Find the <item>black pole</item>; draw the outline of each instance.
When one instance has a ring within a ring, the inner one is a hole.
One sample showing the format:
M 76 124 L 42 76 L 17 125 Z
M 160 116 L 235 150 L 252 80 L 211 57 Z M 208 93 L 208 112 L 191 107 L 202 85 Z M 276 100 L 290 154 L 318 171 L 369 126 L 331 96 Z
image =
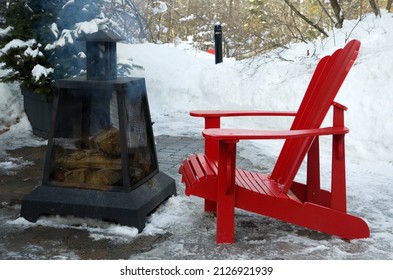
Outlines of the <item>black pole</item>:
M 222 42 L 222 27 L 220 24 L 216 24 L 214 28 L 214 32 L 215 50 L 215 63 L 217 64 L 222 62 L 223 61 Z

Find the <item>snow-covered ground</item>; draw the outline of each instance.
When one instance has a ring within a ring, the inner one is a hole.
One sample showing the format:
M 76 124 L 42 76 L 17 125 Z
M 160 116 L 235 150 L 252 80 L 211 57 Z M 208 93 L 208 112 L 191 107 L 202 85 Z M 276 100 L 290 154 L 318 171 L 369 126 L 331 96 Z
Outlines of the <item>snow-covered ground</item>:
M 347 20 L 343 29 L 332 32 L 329 38 L 306 43 L 288 45 L 288 49 L 279 49 L 251 60 L 241 61 L 225 60 L 222 64 L 214 65 L 214 56 L 187 48 L 182 44 L 175 46 L 147 44 L 135 45 L 118 44 L 118 62 L 131 62 L 144 68 L 135 67 L 134 75 L 146 77 L 147 87 L 155 134 L 182 135 L 201 138 L 202 120 L 190 117 L 187 112 L 196 109 L 241 109 L 296 110 L 304 93 L 316 65 L 320 58 L 343 46 L 351 39 L 359 39 L 362 44 L 357 60 L 338 94 L 337 101 L 347 106 L 346 125 L 351 129 L 346 138 L 348 211 L 365 219 L 371 228 L 371 238 L 347 242 L 338 238 L 310 238 L 309 234 L 302 234 L 302 229 L 238 210 L 238 219 L 266 234 L 263 240 L 250 240 L 244 237 L 231 246 L 214 246 L 214 219 L 202 213 L 202 201 L 197 198 L 184 196 L 181 181 L 177 182 L 179 196 L 170 199 L 151 216 L 142 235 L 149 235 L 169 233 L 171 237 L 149 252 L 129 258 L 152 259 L 210 258 L 231 259 L 279 258 L 288 259 L 393 259 L 393 190 L 391 186 L 393 179 L 393 38 L 393 15 L 383 11 L 381 19 L 369 14 L 360 22 Z M 19 167 L 16 161 L 7 156 L 3 150 L 28 145 L 43 145 L 43 141 L 32 136 L 30 126 L 21 106 L 22 98 L 16 85 L 1 84 L 0 105 L 0 168 L 10 172 Z M 79 229 L 89 231 L 92 239 L 109 238 L 116 242 L 126 242 L 138 235 L 135 229 L 85 220 Z M 262 142 L 240 143 L 240 156 L 247 158 L 256 166 L 266 164 L 265 159 L 273 159 L 278 153 L 281 143 L 266 141 Z M 223 126 L 269 129 L 289 127 L 291 119 L 259 118 L 255 119 L 225 120 Z M 73 227 L 78 223 L 69 218 L 53 218 L 42 218 L 36 223 L 50 227 Z M 322 167 L 327 171 L 322 174 L 323 184 L 329 184 L 329 142 L 325 141 L 322 150 Z M 13 227 L 21 229 L 37 225 L 20 219 L 7 221 Z M 237 229 L 247 235 L 247 227 Z M 274 160 L 268 160 L 270 167 Z M 299 178 L 305 174 L 301 170 Z

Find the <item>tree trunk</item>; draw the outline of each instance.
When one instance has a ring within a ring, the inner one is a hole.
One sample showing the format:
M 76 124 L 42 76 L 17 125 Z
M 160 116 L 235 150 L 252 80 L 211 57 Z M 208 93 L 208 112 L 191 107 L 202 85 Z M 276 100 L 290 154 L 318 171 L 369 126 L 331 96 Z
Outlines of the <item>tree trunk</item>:
M 186 9 L 187 12 L 186 13 L 187 17 L 190 16 L 191 12 L 191 5 L 190 0 L 187 0 Z M 186 33 L 185 33 L 187 37 L 190 33 L 189 26 L 187 23 L 186 28 Z
M 168 28 L 166 43 L 172 42 L 173 43 L 175 38 L 174 37 L 173 19 L 173 14 L 175 7 L 174 1 L 172 0 L 169 2 L 170 9 L 168 9 L 168 24 L 167 28 Z
M 230 0 L 229 3 L 229 19 L 231 19 L 233 14 L 233 0 Z
M 344 15 L 339 4 L 337 0 L 330 0 L 330 2 L 332 9 L 333 9 L 336 20 L 335 27 L 338 28 L 342 28 L 344 19 Z
M 327 37 L 328 37 L 328 35 L 326 31 L 315 23 L 314 23 L 300 12 L 300 11 L 295 8 L 289 0 L 284 0 L 285 3 L 290 7 L 292 11 L 307 23 L 314 28 Z
M 388 2 L 386 8 L 389 13 L 392 7 L 393 1 L 393 0 L 388 0 Z
M 375 0 L 369 0 L 370 5 L 373 11 L 376 16 L 381 16 L 381 15 L 378 5 L 377 5 Z

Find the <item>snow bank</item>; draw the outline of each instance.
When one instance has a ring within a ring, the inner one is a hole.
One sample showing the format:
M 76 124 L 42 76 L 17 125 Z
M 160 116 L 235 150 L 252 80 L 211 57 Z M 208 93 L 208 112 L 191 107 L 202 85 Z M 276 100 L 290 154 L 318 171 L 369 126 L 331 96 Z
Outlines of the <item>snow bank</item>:
M 393 72 L 393 17 L 385 12 L 380 19 L 370 15 L 359 21 L 346 21 L 343 29 L 334 31 L 329 38 L 308 43 L 293 44 L 287 49 L 280 49 L 249 61 L 225 61 L 221 64 L 214 66 L 214 57 L 210 55 L 201 56 L 199 52 L 186 51 L 170 46 L 149 44 L 137 45 L 119 45 L 119 57 L 132 57 L 134 63 L 143 66 L 145 70 L 143 74 L 146 78 L 151 109 L 154 118 L 163 118 L 157 121 L 156 133 L 178 134 L 186 133 L 200 133 L 202 121 L 189 118 L 188 111 L 198 109 L 252 109 L 275 110 L 296 110 L 301 100 L 316 65 L 321 58 L 344 46 L 350 39 L 359 39 L 362 43 L 360 53 L 356 62 L 343 85 L 336 100 L 349 107 L 346 117 L 346 124 L 350 129 L 347 141 L 349 157 L 364 160 L 393 161 L 393 125 L 392 110 L 393 106 L 392 83 L 389 74 Z M 274 118 L 276 119 L 257 119 L 251 123 L 245 120 L 227 122 L 231 125 L 270 129 L 288 127 L 291 119 Z
M 14 149 L 18 147 L 27 146 L 41 145 L 45 144 L 45 141 L 33 135 L 31 126 L 23 109 L 23 98 L 20 92 L 19 85 L 15 84 L 6 84 L 0 83 L 0 168 L 2 168 L 1 164 L 5 164 L 2 160 L 6 154 L 5 150 L 10 149 Z

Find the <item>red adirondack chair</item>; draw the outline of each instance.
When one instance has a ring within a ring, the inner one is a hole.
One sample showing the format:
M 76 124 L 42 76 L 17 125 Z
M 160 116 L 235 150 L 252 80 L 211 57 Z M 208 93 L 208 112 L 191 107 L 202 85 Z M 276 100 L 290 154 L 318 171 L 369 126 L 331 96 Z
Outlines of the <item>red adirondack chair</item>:
M 205 154 L 191 155 L 185 159 L 179 170 L 186 187 L 185 191 L 186 195 L 195 195 L 205 199 L 205 211 L 213 211 L 217 213 L 217 243 L 234 243 L 234 213 L 235 207 L 347 239 L 366 238 L 370 235 L 368 225 L 360 218 L 347 213 L 346 202 L 345 152 L 344 135 L 350 131 L 344 125 L 344 112 L 348 108 L 335 102 L 334 99 L 346 76 L 356 59 L 360 45 L 360 41 L 352 40 L 342 49 L 337 50 L 333 55 L 324 57 L 318 64 L 297 112 L 237 111 L 192 111 L 190 115 L 205 118 L 205 129 L 203 133 L 205 140 Z M 236 167 L 236 143 L 242 140 L 256 140 L 259 139 L 286 139 L 271 174 L 265 174 L 243 170 Z M 295 116 L 290 130 L 266 130 L 220 129 L 220 117 L 235 117 L 238 116 Z M 331 191 L 320 189 L 319 136 L 332 135 L 332 170 Z M 306 184 L 293 181 L 296 175 L 307 154 L 307 169 Z M 331 105 L 333 109 L 333 126 L 324 128 L 320 127 Z

